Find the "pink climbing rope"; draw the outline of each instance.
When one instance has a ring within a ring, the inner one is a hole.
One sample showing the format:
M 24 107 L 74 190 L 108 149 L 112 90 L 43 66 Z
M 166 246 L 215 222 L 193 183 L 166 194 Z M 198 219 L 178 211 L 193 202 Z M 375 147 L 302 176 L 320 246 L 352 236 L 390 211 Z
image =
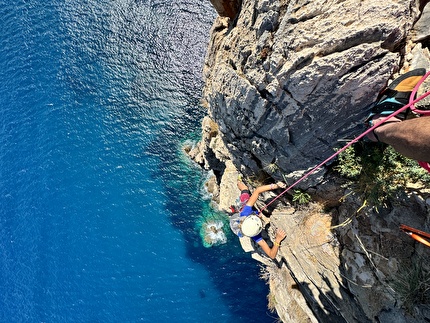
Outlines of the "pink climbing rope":
M 409 99 L 409 103 L 411 103 L 417 92 L 419 88 L 425 80 L 430 74 L 430 71 L 426 73 L 415 86 L 411 94 Z M 412 111 L 418 114 L 425 116 L 429 116 L 430 114 L 430 110 L 418 110 L 414 105 L 414 103 L 412 103 L 410 107 Z
M 304 180 L 312 174 L 318 169 L 322 166 L 345 150 L 350 146 L 365 136 L 370 132 L 389 119 L 395 116 L 399 113 L 403 111 L 412 106 L 426 97 L 430 95 L 430 91 L 428 91 L 416 99 L 411 101 L 406 105 L 391 114 L 365 131 L 360 135 L 347 144 L 342 148 L 319 164 L 313 168 L 298 180 L 288 187 L 271 201 L 262 208 L 259 212 L 260 214 L 264 210 L 275 201 L 288 191 Z M 430 73 L 429 71 L 420 81 L 417 85 L 421 85 L 424 80 Z M 416 85 L 416 90 L 418 90 L 418 87 Z

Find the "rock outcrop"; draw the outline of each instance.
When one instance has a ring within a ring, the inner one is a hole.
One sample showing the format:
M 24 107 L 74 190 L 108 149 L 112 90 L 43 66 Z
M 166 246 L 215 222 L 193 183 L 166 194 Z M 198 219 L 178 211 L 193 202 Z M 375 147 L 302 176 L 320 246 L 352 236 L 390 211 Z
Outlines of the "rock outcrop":
M 218 17 L 214 23 L 204 69 L 205 86 L 202 101 L 209 115 L 204 119 L 202 141 L 188 154 L 205 169 L 212 169 L 216 176 L 215 201 L 221 210 L 227 210 L 238 194 L 236 187 L 237 174 L 241 173 L 249 185 L 267 180 L 285 180 L 291 183 L 333 153 L 333 148 L 340 147 L 339 140 L 353 138 L 364 130 L 362 122 L 368 112 L 366 108 L 374 101 L 379 91 L 399 73 L 418 67 L 430 68 L 430 6 L 427 1 L 390 0 L 379 2 L 368 0 L 358 1 L 309 1 L 243 0 L 239 12 Z M 430 320 L 430 298 L 429 249 L 415 242 L 398 229 L 401 222 L 430 232 L 430 217 L 426 201 L 429 191 L 419 186 L 410 187 L 392 203 L 377 210 L 368 206 L 362 198 L 343 186 L 343 180 L 322 168 L 307 180 L 300 183 L 300 188 L 307 190 L 316 201 L 305 207 L 297 207 L 287 195 L 267 212 L 267 232 L 270 237 L 275 226 L 287 231 L 287 237 L 283 242 L 276 262 L 269 261 L 246 238 L 241 241 L 245 250 L 258 260 L 266 264 L 266 276 L 270 285 L 269 306 L 275 308 L 283 322 L 421 322 Z M 427 281 L 420 303 L 409 305 L 398 286 L 408 284 L 412 276 Z M 266 194 L 262 199 L 267 201 L 274 195 Z
M 227 17 L 231 19 L 235 19 L 240 9 L 241 1 L 239 0 L 211 0 L 211 2 L 214 7 L 217 11 L 220 16 L 223 17 Z

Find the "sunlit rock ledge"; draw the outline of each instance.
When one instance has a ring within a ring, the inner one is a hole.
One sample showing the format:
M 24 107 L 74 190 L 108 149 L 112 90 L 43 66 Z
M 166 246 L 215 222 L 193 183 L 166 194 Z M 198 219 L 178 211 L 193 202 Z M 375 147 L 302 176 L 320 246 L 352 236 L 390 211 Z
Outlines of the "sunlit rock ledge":
M 204 168 L 213 170 L 215 175 L 211 186 L 218 209 L 227 211 L 238 195 L 236 183 L 239 172 L 252 188 L 262 181 L 285 180 L 291 183 L 330 155 L 347 140 L 356 136 L 364 130 L 362 123 L 367 114 L 366 107 L 373 102 L 381 89 L 400 73 L 419 67 L 430 69 L 430 18 L 428 1 L 308 1 L 252 1 L 244 0 L 234 18 L 218 17 L 214 23 L 204 68 L 205 87 L 202 101 L 208 112 L 202 124 L 202 141 L 188 154 Z M 298 186 L 312 195 L 313 202 L 304 207 L 297 207 L 286 193 L 267 214 L 268 236 L 273 235 L 273 228 L 282 227 L 287 233 L 275 262 L 268 260 L 246 238 L 241 241 L 244 251 L 266 266 L 262 275 L 270 284 L 269 308 L 275 309 L 283 322 L 421 322 L 430 320 L 429 299 L 410 305 L 393 285 L 405 282 L 415 268 L 428 279 L 430 252 L 428 248 L 414 241 L 399 230 L 399 223 L 405 223 L 416 228 L 429 229 L 428 190 L 420 186 L 405 188 L 405 194 L 377 212 L 358 196 L 342 186 L 343 180 L 328 173 L 323 168 Z M 261 203 L 269 201 L 280 191 L 262 195 Z

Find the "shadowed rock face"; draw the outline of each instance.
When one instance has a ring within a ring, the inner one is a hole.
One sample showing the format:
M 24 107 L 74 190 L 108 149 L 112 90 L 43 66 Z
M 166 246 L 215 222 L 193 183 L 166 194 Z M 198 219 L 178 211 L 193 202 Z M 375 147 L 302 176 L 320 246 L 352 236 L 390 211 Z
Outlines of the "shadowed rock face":
M 214 7 L 218 13 L 221 17 L 227 17 L 231 19 L 237 18 L 236 17 L 240 9 L 241 1 L 239 0 L 211 0 L 211 2 Z

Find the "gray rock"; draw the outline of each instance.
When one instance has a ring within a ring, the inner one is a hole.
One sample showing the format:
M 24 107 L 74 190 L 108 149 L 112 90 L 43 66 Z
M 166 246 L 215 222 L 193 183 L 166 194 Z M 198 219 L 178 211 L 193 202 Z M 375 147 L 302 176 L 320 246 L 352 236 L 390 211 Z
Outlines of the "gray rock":
M 417 42 L 430 41 L 430 5 L 427 3 L 423 9 L 423 10 L 419 19 L 415 24 L 412 33 L 413 31 L 413 38 L 414 42 Z
M 204 98 L 209 106 L 209 115 L 220 127 L 220 134 L 225 142 L 238 147 L 233 153 L 236 166 L 243 165 L 250 167 L 249 172 L 257 172 L 259 165 L 272 161 L 285 160 L 278 165 L 283 174 L 311 168 L 332 154 L 333 148 L 338 146 L 338 140 L 357 136 L 363 130 L 361 124 L 367 114 L 366 107 L 373 101 L 392 75 L 401 68 L 402 55 L 400 50 L 409 34 L 417 14 L 414 2 L 392 1 L 385 2 L 361 1 L 358 6 L 356 1 L 343 1 L 336 4 L 326 1 L 295 1 L 283 4 L 279 1 L 244 1 L 235 25 L 224 29 L 213 29 L 204 71 L 205 81 Z M 250 155 L 242 154 L 244 150 L 250 151 Z

